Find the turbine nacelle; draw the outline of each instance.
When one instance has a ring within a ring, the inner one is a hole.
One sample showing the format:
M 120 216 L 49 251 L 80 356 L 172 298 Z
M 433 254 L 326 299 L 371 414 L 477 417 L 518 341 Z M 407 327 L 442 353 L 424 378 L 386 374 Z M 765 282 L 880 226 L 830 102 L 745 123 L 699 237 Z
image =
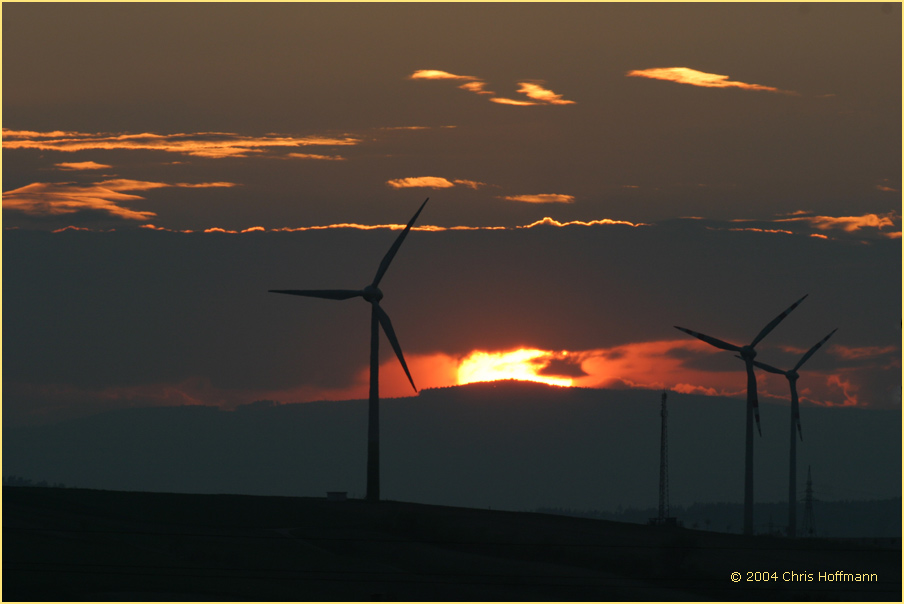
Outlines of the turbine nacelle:
M 373 285 L 367 285 L 362 291 L 362 297 L 368 302 L 373 303 L 377 303 L 383 298 L 383 294 L 381 290 L 377 287 Z

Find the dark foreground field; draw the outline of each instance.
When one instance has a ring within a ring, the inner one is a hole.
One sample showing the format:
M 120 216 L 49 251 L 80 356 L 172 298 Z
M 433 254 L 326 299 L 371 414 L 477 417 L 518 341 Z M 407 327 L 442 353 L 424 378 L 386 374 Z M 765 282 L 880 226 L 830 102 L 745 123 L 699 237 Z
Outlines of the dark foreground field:
M 436 600 L 658 601 L 667 600 L 798 600 L 901 601 L 901 547 L 719 534 L 538 514 L 434 506 L 397 502 L 327 501 L 323 499 L 101 491 L 74 489 L 3 487 L 3 600 L 297 601 Z M 875 576 L 869 581 L 845 581 L 837 572 Z M 732 572 L 741 573 L 741 582 L 732 582 Z

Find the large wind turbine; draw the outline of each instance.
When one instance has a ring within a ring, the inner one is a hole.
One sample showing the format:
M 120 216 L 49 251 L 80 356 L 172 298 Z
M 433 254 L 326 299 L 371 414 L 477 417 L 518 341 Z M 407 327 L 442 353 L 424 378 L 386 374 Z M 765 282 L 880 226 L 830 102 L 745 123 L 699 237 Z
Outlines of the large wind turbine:
M 783 320 L 786 316 L 808 296 L 805 295 L 765 326 L 748 346 L 739 346 L 681 327 L 674 327 L 709 344 L 721 349 L 739 353 L 745 363 L 747 375 L 747 390 L 745 456 L 744 520 L 744 535 L 752 535 L 753 531 L 753 421 L 755 417 L 758 432 L 761 434 L 756 383 L 753 364 L 756 353 L 754 347 Z
M 269 290 L 269 292 L 337 300 L 344 300 L 360 296 L 371 305 L 370 383 L 368 417 L 367 481 L 366 500 L 371 501 L 378 501 L 380 497 L 379 448 L 379 327 L 382 327 L 413 388 L 417 391 L 403 355 L 402 351 L 388 315 L 378 304 L 384 296 L 378 286 L 390 264 L 408 233 L 429 199 L 428 197 L 423 203 L 397 238 L 382 260 L 372 283 L 360 290 Z
M 806 352 L 791 370 L 784 371 L 759 361 L 753 361 L 754 365 L 768 372 L 784 375 L 788 379 L 791 393 L 790 455 L 789 484 L 789 514 L 788 537 L 796 537 L 796 449 L 795 426 L 802 441 L 802 433 L 800 424 L 799 405 L 796 383 L 799 377 L 797 370 L 838 330 L 836 328 Z

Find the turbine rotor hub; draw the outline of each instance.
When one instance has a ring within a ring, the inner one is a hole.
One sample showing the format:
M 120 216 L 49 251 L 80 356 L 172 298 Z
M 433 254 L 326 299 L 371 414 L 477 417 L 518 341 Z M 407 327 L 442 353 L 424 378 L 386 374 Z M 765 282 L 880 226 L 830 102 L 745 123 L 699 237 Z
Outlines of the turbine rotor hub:
M 799 378 L 799 374 L 795 371 L 792 370 L 786 374 L 789 380 L 794 381 L 795 381 Z
M 367 301 L 372 303 L 381 301 L 380 300 L 384 297 L 382 292 L 379 288 L 369 285 L 363 289 L 363 298 Z
M 740 349 L 740 355 L 743 359 L 748 360 L 753 360 L 756 356 L 756 352 L 753 347 L 749 346 L 745 346 Z

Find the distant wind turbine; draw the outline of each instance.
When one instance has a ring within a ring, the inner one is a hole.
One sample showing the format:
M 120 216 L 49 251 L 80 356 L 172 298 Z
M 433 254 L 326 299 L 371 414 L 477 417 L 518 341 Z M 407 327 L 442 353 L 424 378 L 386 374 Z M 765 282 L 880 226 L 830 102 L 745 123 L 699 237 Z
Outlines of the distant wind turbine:
M 413 388 L 417 392 L 389 317 L 379 304 L 384 295 L 378 286 L 385 273 L 405 238 L 429 199 L 428 197 L 420 207 L 397 238 L 382 260 L 372 283 L 361 290 L 268 290 L 268 292 L 338 300 L 344 300 L 360 296 L 371 305 L 370 387 L 369 394 L 368 422 L 367 477 L 366 500 L 371 501 L 380 501 L 379 428 L 379 327 L 382 327 Z
M 753 421 L 755 417 L 758 432 L 761 436 L 756 381 L 754 371 L 755 346 L 767 335 L 793 310 L 808 296 L 805 295 L 765 326 L 748 346 L 737 346 L 701 333 L 677 326 L 675 328 L 718 348 L 739 353 L 745 363 L 747 375 L 747 398 L 745 448 L 744 524 L 744 535 L 752 535 L 753 531 Z
M 790 457 L 789 482 L 789 514 L 788 537 L 796 537 L 796 449 L 795 426 L 802 441 L 802 433 L 800 424 L 799 403 L 796 384 L 799 377 L 797 370 L 838 330 L 836 328 L 806 352 L 791 370 L 784 371 L 759 361 L 753 361 L 754 365 L 768 372 L 784 375 L 788 379 L 791 393 Z

